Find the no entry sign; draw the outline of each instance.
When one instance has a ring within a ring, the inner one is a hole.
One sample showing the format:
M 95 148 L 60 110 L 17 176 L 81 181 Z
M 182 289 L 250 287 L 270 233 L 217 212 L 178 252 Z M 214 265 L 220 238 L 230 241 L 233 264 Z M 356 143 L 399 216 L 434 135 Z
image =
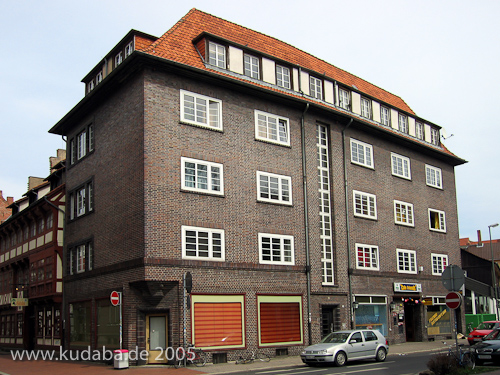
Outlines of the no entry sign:
M 457 309 L 461 304 L 462 298 L 461 294 L 460 294 L 456 292 L 451 292 L 446 295 L 445 304 L 451 309 Z
M 113 306 L 117 306 L 121 304 L 121 293 L 117 292 L 118 291 L 112 291 L 110 295 L 110 301 Z

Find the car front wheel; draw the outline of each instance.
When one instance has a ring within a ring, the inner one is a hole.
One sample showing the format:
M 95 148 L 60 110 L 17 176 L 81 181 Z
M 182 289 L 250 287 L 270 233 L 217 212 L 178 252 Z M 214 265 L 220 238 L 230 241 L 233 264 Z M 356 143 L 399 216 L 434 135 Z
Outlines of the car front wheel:
M 334 362 L 336 366 L 344 366 L 347 360 L 346 354 L 344 352 L 340 351 L 336 354 Z
M 382 362 L 385 361 L 386 357 L 386 350 L 383 348 L 379 348 L 376 353 L 376 361 Z

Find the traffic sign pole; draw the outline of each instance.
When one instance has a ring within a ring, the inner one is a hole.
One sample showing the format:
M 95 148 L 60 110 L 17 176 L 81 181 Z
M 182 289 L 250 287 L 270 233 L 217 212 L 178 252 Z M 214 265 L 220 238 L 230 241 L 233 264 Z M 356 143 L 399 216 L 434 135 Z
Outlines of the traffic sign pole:
M 119 308 L 119 322 L 120 320 L 119 327 L 119 337 L 120 349 L 122 349 L 123 339 L 123 334 L 122 313 L 122 292 L 112 291 L 110 295 L 110 301 L 113 306 L 118 306 Z

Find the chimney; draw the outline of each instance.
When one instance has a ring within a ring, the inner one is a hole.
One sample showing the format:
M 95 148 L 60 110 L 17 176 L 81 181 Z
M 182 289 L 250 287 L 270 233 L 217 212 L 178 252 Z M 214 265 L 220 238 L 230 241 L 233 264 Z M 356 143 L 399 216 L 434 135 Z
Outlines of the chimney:
M 66 150 L 62 149 L 58 149 L 57 152 L 57 157 L 50 157 L 49 159 L 50 167 L 51 173 L 55 165 L 61 161 L 66 159 Z
M 12 197 L 7 197 L 7 204 L 10 205 L 13 203 L 14 203 L 14 198 Z M 0 194 L 1 196 L 1 191 Z
M 43 183 L 44 179 L 42 178 L 30 176 L 28 179 L 28 191 L 32 190 L 34 188 L 39 185 Z
M 481 232 L 481 230 L 477 230 L 478 244 L 476 245 L 480 246 L 482 245 Z

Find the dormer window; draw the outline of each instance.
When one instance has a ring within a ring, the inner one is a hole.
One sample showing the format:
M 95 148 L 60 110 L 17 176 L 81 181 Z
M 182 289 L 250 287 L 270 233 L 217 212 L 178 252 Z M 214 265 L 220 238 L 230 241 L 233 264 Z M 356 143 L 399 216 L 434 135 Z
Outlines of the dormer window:
M 125 50 L 125 58 L 126 58 L 132 54 L 133 50 L 133 41 L 132 41 L 126 45 Z
M 423 140 L 424 138 L 424 128 L 423 123 L 417 122 L 416 123 L 416 127 L 415 131 L 416 135 L 416 138 Z
M 371 118 L 371 102 L 369 99 L 365 98 L 361 98 L 361 116 L 362 116 L 369 119 Z
M 95 79 L 92 79 L 88 84 L 88 92 L 92 91 L 95 87 Z
M 121 50 L 115 57 L 115 67 L 116 67 L 122 63 L 123 59 L 123 53 Z
M 224 69 L 226 68 L 226 50 L 224 46 L 213 42 L 209 42 L 209 60 L 208 58 L 209 64 L 210 64 L 218 67 Z
M 319 79 L 315 77 L 311 76 L 310 79 L 310 95 L 314 98 L 322 100 L 322 80 Z
M 403 132 L 404 133 L 408 133 L 408 120 L 406 115 L 400 114 L 399 115 L 399 131 Z
M 103 74 L 102 71 L 100 72 L 96 75 L 96 84 L 100 84 L 98 83 L 102 82 L 103 78 Z
M 276 79 L 277 85 L 284 88 L 289 89 L 291 88 L 290 81 L 290 69 L 279 65 L 276 65 Z
M 390 112 L 389 108 L 382 106 L 381 107 L 381 114 L 380 112 L 381 118 L 381 124 L 384 125 L 389 126 L 390 122 Z
M 255 79 L 259 79 L 259 61 L 257 57 L 246 54 L 244 56 L 244 73 L 245 75 Z
M 431 143 L 434 145 L 439 145 L 439 130 L 432 128 L 431 129 Z
M 348 91 L 341 88 L 339 88 L 339 106 L 344 109 L 349 110 L 350 108 L 350 94 Z

